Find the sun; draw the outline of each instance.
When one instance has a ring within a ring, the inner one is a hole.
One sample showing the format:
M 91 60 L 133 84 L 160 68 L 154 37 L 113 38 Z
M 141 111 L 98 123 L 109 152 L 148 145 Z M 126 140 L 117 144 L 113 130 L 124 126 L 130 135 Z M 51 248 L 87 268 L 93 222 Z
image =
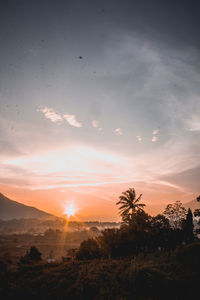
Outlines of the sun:
M 77 212 L 77 209 L 75 208 L 73 203 L 68 204 L 70 205 L 64 207 L 64 214 L 66 214 L 68 218 L 72 216 L 74 217 L 76 212 Z

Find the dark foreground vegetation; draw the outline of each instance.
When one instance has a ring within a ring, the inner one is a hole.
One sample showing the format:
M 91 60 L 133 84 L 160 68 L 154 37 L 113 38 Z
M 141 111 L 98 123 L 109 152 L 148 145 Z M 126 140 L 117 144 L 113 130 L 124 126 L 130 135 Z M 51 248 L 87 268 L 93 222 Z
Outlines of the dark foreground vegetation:
M 180 247 L 173 251 L 166 251 L 145 255 L 141 254 L 132 259 L 122 259 L 118 260 L 110 259 L 101 259 L 82 261 L 74 261 L 56 265 L 52 264 L 35 263 L 21 266 L 15 271 L 6 271 L 6 267 L 1 268 L 0 289 L 1 299 L 94 299 L 160 299 L 190 299 L 191 296 L 199 293 L 200 269 L 200 243 L 193 243 Z
M 121 194 L 118 204 L 123 223 L 120 228 L 106 229 L 96 236 L 83 241 L 78 249 L 71 254 L 71 261 L 60 263 L 47 263 L 43 260 L 40 251 L 34 246 L 22 256 L 15 267 L 4 261 L 0 262 L 0 293 L 3 299 L 98 299 L 117 299 L 122 300 L 135 299 L 139 300 L 168 299 L 189 299 L 199 293 L 200 271 L 200 242 L 197 237 L 198 229 L 194 230 L 193 217 L 199 218 L 200 211 L 196 210 L 193 215 L 191 210 L 186 211 L 180 202 L 168 205 L 163 214 L 153 217 L 147 214 L 144 210 L 145 205 L 140 203 L 141 195 L 137 198 L 133 188 Z

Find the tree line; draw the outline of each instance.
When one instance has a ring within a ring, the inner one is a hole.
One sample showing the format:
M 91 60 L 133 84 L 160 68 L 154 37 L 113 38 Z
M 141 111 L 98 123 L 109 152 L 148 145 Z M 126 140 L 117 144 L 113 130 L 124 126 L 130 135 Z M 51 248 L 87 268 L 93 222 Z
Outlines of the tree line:
M 196 238 L 194 233 L 193 214 L 191 209 L 186 210 L 180 201 L 167 205 L 163 213 L 156 216 L 151 216 L 144 211 L 145 204 L 141 203 L 142 194 L 140 194 L 138 198 L 134 188 L 129 188 L 127 191 L 123 192 L 116 204 L 119 206 L 119 212 L 122 219 L 122 224 L 120 228 L 106 229 L 102 231 L 101 235 L 95 238 L 91 238 L 82 242 L 76 254 L 76 259 L 81 260 L 100 258 L 120 258 L 129 256 L 133 257 L 141 253 L 145 254 L 157 251 L 172 250 L 182 244 L 191 242 Z M 200 210 L 196 210 L 194 213 L 195 216 L 200 216 Z M 198 197 L 196 201 L 200 201 L 200 197 Z
M 105 299 L 122 300 L 144 300 L 148 299 L 157 300 L 186 300 L 199 292 L 200 271 L 200 243 L 196 236 L 193 223 L 193 214 L 191 210 L 186 210 L 179 201 L 168 205 L 162 214 L 151 216 L 145 212 L 145 205 L 141 203 L 142 195 L 137 197 L 134 189 L 130 189 L 122 193 L 117 203 L 122 220 L 121 227 L 117 229 L 105 229 L 96 237 L 83 241 L 78 249 L 74 254 L 74 260 L 50 264 L 42 260 L 42 255 L 36 247 L 32 246 L 20 260 L 17 268 L 9 269 L 4 262 L 0 262 L 0 294 L 2 299 L 31 299 L 46 300 L 53 299 L 101 300 Z M 200 217 L 200 210 L 195 210 L 194 216 Z M 196 201 L 200 201 L 199 196 Z
M 199 230 L 194 231 L 193 214 L 190 208 L 186 211 L 181 202 L 177 200 L 175 203 L 167 205 L 163 213 L 156 216 L 152 216 L 145 212 L 145 204 L 141 203 L 142 194 L 140 194 L 138 198 L 134 188 L 130 188 L 121 194 L 117 203 L 116 203 L 119 207 L 119 213 L 122 219 L 120 228 L 108 228 L 103 230 L 95 237 L 84 240 L 76 251 L 73 251 L 73 258 L 77 260 L 84 260 L 104 258 L 117 259 L 127 257 L 134 257 L 141 253 L 145 255 L 158 251 L 170 251 L 176 249 L 177 246 L 193 242 L 197 238 L 196 236 Z M 33 262 L 37 262 L 41 260 L 41 254 L 36 247 L 31 247 L 21 259 L 20 258 L 19 265 Z M 194 217 L 200 217 L 200 210 L 196 209 L 194 212 Z M 196 198 L 200 202 L 200 196 Z

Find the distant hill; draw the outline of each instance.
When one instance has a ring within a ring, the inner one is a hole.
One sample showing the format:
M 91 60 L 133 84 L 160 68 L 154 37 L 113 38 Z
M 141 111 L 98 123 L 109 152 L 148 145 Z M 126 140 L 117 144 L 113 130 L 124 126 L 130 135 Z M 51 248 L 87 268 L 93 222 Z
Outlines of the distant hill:
M 26 219 L 30 218 L 45 219 L 49 219 L 56 218 L 56 217 L 50 214 L 36 208 L 19 203 L 8 198 L 2 194 L 0 192 L 0 219 L 5 220 L 16 219 L 20 219 L 24 218 Z

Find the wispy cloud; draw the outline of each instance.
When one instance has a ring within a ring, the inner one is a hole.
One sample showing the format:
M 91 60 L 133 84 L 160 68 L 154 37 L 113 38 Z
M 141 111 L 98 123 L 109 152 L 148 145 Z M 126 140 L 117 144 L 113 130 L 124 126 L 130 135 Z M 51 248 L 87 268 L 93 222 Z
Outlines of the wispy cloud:
M 45 107 L 41 107 L 37 110 L 43 113 L 46 118 L 50 120 L 50 121 L 55 123 L 60 122 L 62 122 L 63 118 L 62 117 L 59 113 L 55 112 L 53 108 Z
M 139 135 L 137 136 L 136 137 L 139 142 L 143 141 L 142 140 L 142 137 Z
M 82 123 L 77 121 L 75 115 L 67 114 L 62 115 L 54 110 L 53 108 L 47 107 L 41 107 L 37 110 L 43 113 L 45 117 L 51 121 L 51 122 L 58 123 L 62 122 L 64 119 L 70 125 L 78 128 L 82 127 Z
M 92 123 L 92 127 L 97 129 L 98 131 L 102 131 L 102 127 L 99 126 L 99 121 L 97 120 L 93 120 Z
M 152 142 L 156 142 L 158 139 L 158 137 L 157 136 L 153 136 L 152 138 Z
M 73 187 L 81 187 L 86 186 L 84 187 L 94 186 L 111 185 L 125 183 L 133 182 L 130 180 L 125 180 L 123 181 L 112 181 L 98 182 L 92 183 L 94 182 L 80 183 L 67 184 L 53 185 L 49 185 L 34 187 L 30 188 L 33 190 L 41 190 L 41 189 L 45 190 L 58 188 Z
M 200 131 L 200 118 L 194 118 L 188 122 L 188 127 L 190 131 Z
M 13 159 L 6 160 L 3 165 L 5 168 L 0 170 L 0 178 L 3 178 L 4 173 L 5 182 L 6 184 L 10 180 L 20 174 L 23 180 L 17 181 L 11 181 L 12 184 L 24 186 L 34 189 L 43 189 L 86 186 L 96 186 L 127 182 L 131 181 L 127 168 L 129 165 L 129 160 L 122 156 L 117 155 L 113 153 L 102 152 L 91 148 L 87 148 L 79 146 L 79 147 L 61 149 L 56 151 L 38 155 L 18 157 Z M 124 171 L 118 176 L 116 176 L 122 168 Z M 34 168 L 36 164 L 38 168 Z
M 156 135 L 160 132 L 159 131 L 158 129 L 154 130 L 153 130 L 152 134 L 155 135 Z
M 122 129 L 120 128 L 116 128 L 114 131 L 116 135 L 122 135 L 123 133 Z
M 75 115 L 65 114 L 64 116 L 63 114 L 63 119 L 65 119 L 68 123 L 69 125 L 79 128 L 83 126 L 82 123 L 77 121 Z
M 153 133 L 152 142 L 156 142 L 158 140 L 158 136 L 156 135 L 160 132 L 158 131 L 160 130 L 157 129 L 153 130 L 152 135 Z
M 158 181 L 154 181 L 154 183 L 158 184 L 163 185 L 174 188 L 175 189 L 179 190 L 183 192 L 184 192 L 184 188 L 181 187 L 181 186 L 174 184 L 171 183 L 167 181 L 161 180 L 156 180 Z M 151 182 L 153 183 L 153 181 Z
M 92 125 L 94 128 L 98 128 L 99 126 L 99 121 L 95 120 L 92 121 Z

